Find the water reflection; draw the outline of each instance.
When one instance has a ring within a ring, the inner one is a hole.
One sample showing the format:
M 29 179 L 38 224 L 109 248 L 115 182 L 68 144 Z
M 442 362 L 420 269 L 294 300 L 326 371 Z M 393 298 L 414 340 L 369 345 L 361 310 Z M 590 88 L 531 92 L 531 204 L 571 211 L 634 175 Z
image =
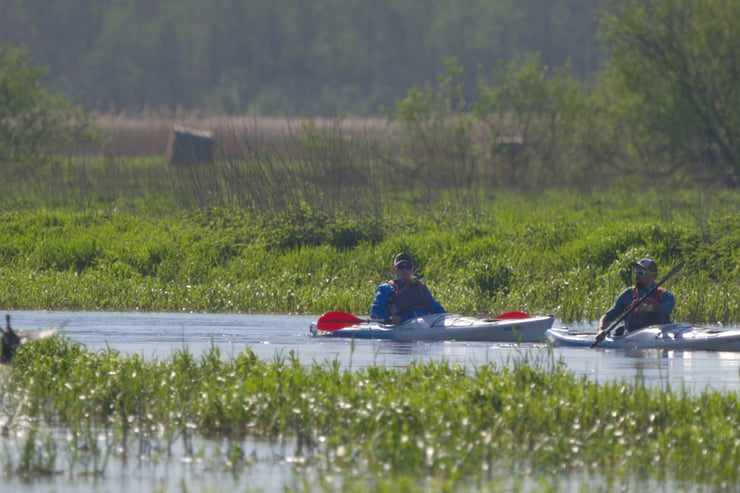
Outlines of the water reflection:
M 57 470 L 49 475 L 35 475 L 32 481 L 14 474 L 3 479 L 3 492 L 45 493 L 51 492 L 86 493 L 109 493 L 191 491 L 227 492 L 234 491 L 281 491 L 292 484 L 299 484 L 300 477 L 296 472 L 295 443 L 291 441 L 278 444 L 249 441 L 238 443 L 229 441 L 197 440 L 194 445 L 197 451 L 196 455 L 185 454 L 183 448 L 175 446 L 166 455 L 160 452 L 122 460 L 118 457 L 107 457 L 105 470 L 98 473 L 87 470 L 79 465 L 79 460 L 64 456 L 64 450 L 60 450 Z M 12 447 L 9 455 L 3 459 L 16 464 L 21 450 L 14 451 Z M 233 458 L 234 448 L 243 452 L 239 457 Z M 22 437 L 17 437 L 18 442 L 22 444 Z
M 593 350 L 586 348 L 580 350 L 555 348 L 556 352 L 562 357 L 567 369 L 587 375 L 591 381 L 602 382 L 614 380 L 637 381 L 648 385 L 675 390 L 683 389 L 694 392 L 699 392 L 707 390 L 732 391 L 740 391 L 740 353 L 726 352 L 643 350 Z

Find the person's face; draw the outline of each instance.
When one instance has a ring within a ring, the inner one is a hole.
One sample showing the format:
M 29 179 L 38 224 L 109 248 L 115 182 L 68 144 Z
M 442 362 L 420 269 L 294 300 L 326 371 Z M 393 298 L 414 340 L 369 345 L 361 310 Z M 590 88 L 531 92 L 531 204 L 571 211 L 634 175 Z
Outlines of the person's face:
M 393 266 L 393 270 L 397 277 L 403 279 L 410 279 L 413 271 L 413 265 L 409 262 L 402 262 Z
M 638 267 L 633 269 L 633 273 L 635 274 L 636 281 L 644 286 L 648 286 L 652 285 L 656 278 L 656 273 L 650 272 L 649 270 L 642 267 Z

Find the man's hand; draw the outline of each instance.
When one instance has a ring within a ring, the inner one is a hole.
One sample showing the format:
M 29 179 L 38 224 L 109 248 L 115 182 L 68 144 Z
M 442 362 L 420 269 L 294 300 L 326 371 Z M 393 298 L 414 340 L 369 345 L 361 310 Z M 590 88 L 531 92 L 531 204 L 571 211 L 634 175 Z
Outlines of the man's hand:
M 598 331 L 596 337 L 596 341 L 600 341 L 604 339 L 606 336 L 607 325 L 605 320 L 602 319 L 599 324 Z

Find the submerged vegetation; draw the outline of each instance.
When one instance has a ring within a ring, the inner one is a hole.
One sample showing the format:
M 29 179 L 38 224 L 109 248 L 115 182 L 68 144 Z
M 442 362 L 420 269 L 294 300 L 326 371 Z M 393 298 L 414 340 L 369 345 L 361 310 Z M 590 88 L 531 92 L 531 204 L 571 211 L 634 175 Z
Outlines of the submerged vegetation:
M 638 381 L 595 384 L 565 371 L 552 355 L 541 361 L 522 353 L 520 359 L 500 368 L 492 363 L 472 368 L 446 362 L 414 363 L 404 369 L 370 367 L 344 371 L 332 360 L 303 366 L 293 354 L 263 362 L 248 349 L 226 361 L 215 347 L 197 359 L 185 349 L 164 360 L 147 360 L 135 355 L 125 357 L 112 350 L 94 354 L 63 337 L 21 347 L 14 365 L 3 370 L 1 412 L 7 419 L 4 433 L 25 440 L 22 453 L 5 455 L 1 466 L 6 474 L 40 475 L 74 471 L 78 474 L 104 474 L 109 460 L 152 460 L 177 453 L 192 457 L 204 453 L 192 446 L 194 437 L 225 440 L 228 456 L 200 457 L 236 474 L 249 468 L 249 440 L 287 441 L 295 452 L 297 470 L 315 470 L 330 491 L 332 474 L 344 473 L 344 491 L 354 491 L 367 482 L 399 484 L 407 477 L 424 478 L 432 485 L 423 491 L 473 490 L 525 477 L 542 477 L 555 484 L 570 477 L 595 475 L 615 488 L 651 478 L 709 487 L 716 491 L 736 486 L 740 472 L 740 444 L 730 430 L 740 427 L 737 394 L 688 393 L 680 389 L 646 387 Z M 69 430 L 63 446 L 51 435 L 58 426 Z

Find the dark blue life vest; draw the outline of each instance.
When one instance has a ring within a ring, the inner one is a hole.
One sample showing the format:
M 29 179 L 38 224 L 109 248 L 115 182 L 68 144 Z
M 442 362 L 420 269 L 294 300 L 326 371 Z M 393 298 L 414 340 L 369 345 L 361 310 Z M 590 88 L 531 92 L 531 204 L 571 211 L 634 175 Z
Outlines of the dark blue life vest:
M 427 288 L 421 281 L 411 280 L 402 283 L 392 280 L 388 282 L 395 287 L 395 291 L 391 295 L 389 299 L 389 310 L 390 314 L 398 314 L 400 315 L 418 310 L 425 310 L 430 313 L 432 312 L 432 300 Z

